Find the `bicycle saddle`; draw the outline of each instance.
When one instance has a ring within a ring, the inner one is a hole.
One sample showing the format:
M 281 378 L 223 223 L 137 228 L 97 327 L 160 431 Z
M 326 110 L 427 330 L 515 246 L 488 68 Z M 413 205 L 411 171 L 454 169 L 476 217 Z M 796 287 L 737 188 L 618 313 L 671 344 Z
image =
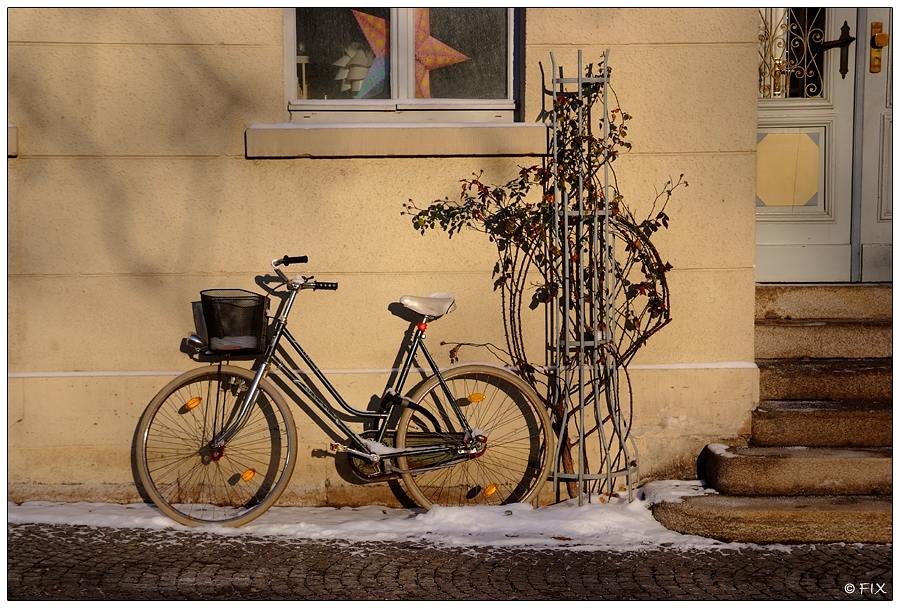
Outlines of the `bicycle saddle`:
M 435 293 L 428 297 L 404 295 L 400 299 L 400 303 L 409 309 L 420 314 L 433 318 L 437 318 L 449 313 L 455 309 L 455 299 L 453 295 L 444 293 Z

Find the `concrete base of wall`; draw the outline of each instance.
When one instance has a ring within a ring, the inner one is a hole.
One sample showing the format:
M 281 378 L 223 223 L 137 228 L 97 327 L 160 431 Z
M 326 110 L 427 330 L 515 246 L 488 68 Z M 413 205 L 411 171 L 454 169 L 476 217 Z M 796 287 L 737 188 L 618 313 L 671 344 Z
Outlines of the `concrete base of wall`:
M 129 503 L 141 500 L 135 489 L 132 455 L 135 428 L 148 399 L 173 376 L 142 376 L 10 378 L 8 474 L 11 501 L 33 500 Z M 634 392 L 632 430 L 640 459 L 639 482 L 660 479 L 696 479 L 696 461 L 704 446 L 711 443 L 746 444 L 741 435 L 750 435 L 750 411 L 757 400 L 758 370 L 754 367 L 645 368 L 629 372 Z M 372 504 L 397 507 L 410 504 L 399 482 L 367 484 L 357 483 L 340 459 L 326 449 L 338 437 L 321 418 L 310 423 L 306 413 L 294 408 L 298 431 L 297 462 L 290 485 L 278 504 L 288 506 L 353 506 Z M 366 405 L 376 390 L 387 384 L 387 373 L 336 373 L 335 386 L 353 404 Z M 557 498 L 550 482 L 541 499 L 549 504 L 568 497 L 565 488 Z M 45 404 L 66 404 L 66 408 L 49 407 Z M 80 429 L 74 438 L 70 429 Z
M 8 501 L 19 504 L 31 501 L 64 502 L 66 503 L 83 502 L 122 504 L 130 504 L 144 501 L 134 484 L 117 483 L 113 484 L 96 483 L 66 484 L 8 483 L 7 487 Z
M 355 483 L 343 472 L 345 467 L 329 459 L 327 465 L 329 473 L 311 484 L 303 475 L 295 475 L 291 483 L 276 503 L 279 507 L 355 507 L 367 505 L 376 505 L 394 508 L 418 508 L 406 494 L 401 480 L 366 483 Z M 637 485 L 659 479 L 696 479 L 698 470 L 697 454 L 702 453 L 702 447 L 711 441 L 738 445 L 746 443 L 746 437 L 719 437 L 712 439 L 705 437 L 664 438 L 656 437 L 637 441 L 642 454 L 649 454 L 641 468 Z M 64 502 L 86 502 L 124 504 L 144 502 L 145 496 L 135 483 L 17 483 L 7 483 L 8 501 L 18 503 L 33 501 Z M 542 506 L 570 499 L 565 482 L 555 489 L 551 477 L 546 482 L 538 501 Z M 621 477 L 620 482 L 624 487 L 625 479 Z
M 52 484 L 9 483 L 7 487 L 8 501 L 19 504 L 32 501 L 62 502 L 69 503 L 82 502 L 124 504 L 140 503 L 148 501 L 134 484 L 116 483 Z M 396 508 L 405 507 L 415 507 L 411 500 L 404 495 L 400 482 L 383 482 L 364 486 L 340 486 L 332 488 L 323 493 L 289 487 L 279 499 L 276 506 L 289 507 L 354 507 L 366 505 L 377 505 Z

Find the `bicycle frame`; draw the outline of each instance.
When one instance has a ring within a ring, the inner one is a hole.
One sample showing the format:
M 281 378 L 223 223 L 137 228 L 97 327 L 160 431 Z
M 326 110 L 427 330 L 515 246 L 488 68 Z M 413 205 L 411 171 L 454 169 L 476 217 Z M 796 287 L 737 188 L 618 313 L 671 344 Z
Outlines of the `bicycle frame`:
M 358 449 L 341 446 L 342 450 L 375 463 L 385 459 L 391 460 L 403 456 L 447 453 L 455 453 L 461 456 L 478 453 L 480 441 L 475 439 L 473 432 L 440 373 L 438 366 L 424 344 L 424 340 L 428 317 L 418 324 L 412 338 L 409 350 L 394 386 L 387 390 L 382 403 L 388 405 L 386 411 L 362 411 L 350 406 L 287 329 L 287 319 L 296 297 L 307 283 L 297 283 L 286 280 L 290 292 L 273 324 L 273 335 L 239 412 L 232 424 L 214 437 L 210 444 L 213 449 L 222 447 L 244 424 L 257 399 L 259 384 L 268 374 L 273 365 L 298 389 L 316 405 L 317 409 L 345 434 Z M 389 423 L 398 405 L 407 408 L 409 401 L 400 397 L 417 353 L 421 350 L 433 373 L 437 376 L 449 403 L 462 428 L 464 439 L 461 443 L 446 443 L 430 446 L 407 448 L 392 448 L 379 454 L 372 451 L 364 438 L 352 430 L 340 417 L 336 409 L 308 386 L 300 378 L 276 353 L 284 337 L 327 391 L 344 411 L 355 416 L 376 421 L 375 441 L 382 442 L 389 428 Z M 286 279 L 277 267 L 276 272 Z

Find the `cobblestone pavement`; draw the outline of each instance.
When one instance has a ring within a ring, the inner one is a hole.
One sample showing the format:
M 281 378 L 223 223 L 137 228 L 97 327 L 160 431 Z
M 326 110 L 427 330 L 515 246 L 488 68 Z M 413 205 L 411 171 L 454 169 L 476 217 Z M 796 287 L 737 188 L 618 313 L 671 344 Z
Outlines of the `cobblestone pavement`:
M 640 552 L 628 552 L 447 547 L 413 543 L 309 541 L 272 537 L 226 536 L 186 532 L 43 525 L 8 525 L 8 600 L 51 599 L 188 599 L 321 599 L 501 599 L 727 599 L 892 599 L 892 545 L 816 545 L 792 547 L 790 551 L 767 548 L 686 552 L 663 548 Z

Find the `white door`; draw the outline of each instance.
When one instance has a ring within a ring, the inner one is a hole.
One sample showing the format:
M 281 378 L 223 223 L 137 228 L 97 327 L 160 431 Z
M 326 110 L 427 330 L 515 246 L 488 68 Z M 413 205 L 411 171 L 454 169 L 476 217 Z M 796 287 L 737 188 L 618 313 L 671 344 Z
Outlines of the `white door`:
M 865 93 L 863 102 L 861 174 L 860 253 L 861 280 L 865 282 L 891 281 L 892 259 L 892 48 L 891 41 L 892 8 L 868 8 L 866 14 L 865 31 L 861 32 L 869 41 L 866 57 L 867 65 L 864 72 Z M 887 35 L 875 41 L 873 29 Z M 883 42 L 888 42 L 888 46 L 878 49 Z M 876 53 L 881 49 L 881 57 Z
M 861 175 L 863 153 L 884 156 L 884 139 L 879 139 L 880 152 L 872 141 L 876 134 L 864 140 L 859 134 L 863 130 L 858 99 L 877 96 L 874 90 L 881 86 L 882 109 L 886 105 L 889 125 L 890 99 L 887 95 L 890 64 L 887 51 L 880 81 L 857 77 L 857 69 L 868 70 L 859 56 L 869 47 L 869 35 L 857 27 L 858 15 L 866 19 L 866 9 L 760 9 L 760 88 L 757 160 L 757 248 L 756 274 L 758 282 L 843 282 L 860 279 L 860 259 L 867 248 L 868 261 L 890 271 L 890 220 L 871 212 L 872 236 L 860 228 L 866 207 L 877 204 L 863 201 L 860 186 L 867 178 Z M 889 199 L 876 193 L 881 206 L 890 206 Z M 877 280 L 871 272 L 864 280 Z M 890 15 L 883 20 L 888 31 Z M 863 247 L 863 238 L 868 238 L 869 247 Z

